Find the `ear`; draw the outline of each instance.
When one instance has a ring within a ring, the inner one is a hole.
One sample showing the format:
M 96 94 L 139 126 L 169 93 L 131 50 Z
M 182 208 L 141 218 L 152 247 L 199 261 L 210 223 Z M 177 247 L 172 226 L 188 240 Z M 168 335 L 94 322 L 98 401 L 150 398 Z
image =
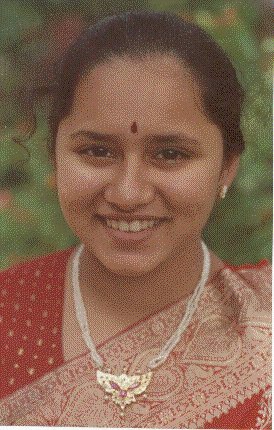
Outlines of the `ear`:
M 239 168 L 240 162 L 240 155 L 231 155 L 228 159 L 224 161 L 220 175 L 219 180 L 219 189 L 221 190 L 224 185 L 225 185 L 229 188 L 237 174 Z

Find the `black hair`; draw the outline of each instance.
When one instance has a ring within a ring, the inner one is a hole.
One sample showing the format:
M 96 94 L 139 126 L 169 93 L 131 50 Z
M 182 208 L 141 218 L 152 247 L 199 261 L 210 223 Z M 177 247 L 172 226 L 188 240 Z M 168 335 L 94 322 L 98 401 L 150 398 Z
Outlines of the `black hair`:
M 224 157 L 234 154 L 238 155 L 242 153 L 245 147 L 244 140 L 240 125 L 241 115 L 244 99 L 244 91 L 237 77 L 236 72 L 230 60 L 218 44 L 200 27 L 171 13 L 143 11 L 139 12 L 129 12 L 105 18 L 94 25 L 85 29 L 69 47 L 61 59 L 56 65 L 54 82 L 51 90 L 52 102 L 51 109 L 48 119 L 50 134 L 48 145 L 50 155 L 54 160 L 56 137 L 60 121 L 68 115 L 71 108 L 76 87 L 82 77 L 98 64 L 108 61 L 114 57 L 127 57 L 138 59 L 154 53 L 173 54 L 188 67 L 199 84 L 201 91 L 204 110 L 209 119 L 219 126 L 223 137 L 224 151 Z

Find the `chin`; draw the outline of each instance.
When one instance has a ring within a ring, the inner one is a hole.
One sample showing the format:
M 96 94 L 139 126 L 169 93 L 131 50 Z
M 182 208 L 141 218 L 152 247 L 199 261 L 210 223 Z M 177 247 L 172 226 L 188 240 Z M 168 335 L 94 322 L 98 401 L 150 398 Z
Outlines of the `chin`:
M 115 254 L 110 253 L 109 255 L 100 253 L 94 253 L 106 270 L 121 276 L 134 277 L 141 276 L 152 271 L 158 267 L 162 263 L 163 259 L 158 255 L 146 255 L 139 253 L 120 253 L 116 252 Z

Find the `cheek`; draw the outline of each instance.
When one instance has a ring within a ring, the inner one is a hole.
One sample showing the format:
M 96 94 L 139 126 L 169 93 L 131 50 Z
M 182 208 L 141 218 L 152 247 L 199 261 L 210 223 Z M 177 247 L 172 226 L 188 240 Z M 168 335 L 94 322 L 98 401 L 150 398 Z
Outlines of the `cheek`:
M 68 210 L 76 213 L 88 208 L 90 209 L 90 203 L 95 194 L 101 191 L 105 176 L 95 170 L 80 168 L 66 168 L 65 163 L 58 167 L 56 177 L 57 189 L 60 205 L 64 211 Z
M 219 172 L 217 166 L 215 166 L 210 169 L 206 166 L 197 166 L 197 168 L 192 168 L 181 170 L 177 172 L 173 172 L 161 182 L 160 187 L 172 206 L 173 210 L 178 216 L 182 215 L 188 218 L 200 216 L 208 216 L 214 204 L 218 185 L 218 176 Z

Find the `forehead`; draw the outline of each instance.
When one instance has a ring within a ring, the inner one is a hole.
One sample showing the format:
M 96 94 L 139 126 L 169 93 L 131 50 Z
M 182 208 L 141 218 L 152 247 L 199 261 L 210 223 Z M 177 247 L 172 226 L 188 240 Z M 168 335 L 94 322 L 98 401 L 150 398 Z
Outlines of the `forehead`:
M 107 122 L 111 125 L 119 126 L 136 120 L 139 124 L 143 123 L 147 126 L 154 125 L 156 121 L 161 124 L 172 121 L 178 122 L 208 121 L 203 111 L 202 101 L 200 88 L 192 73 L 174 55 L 155 55 L 139 59 L 131 59 L 127 57 L 119 58 L 114 58 L 104 63 L 98 65 L 87 73 L 81 80 L 76 89 L 72 109 L 72 113 L 74 117 L 84 121 L 89 120 Z

